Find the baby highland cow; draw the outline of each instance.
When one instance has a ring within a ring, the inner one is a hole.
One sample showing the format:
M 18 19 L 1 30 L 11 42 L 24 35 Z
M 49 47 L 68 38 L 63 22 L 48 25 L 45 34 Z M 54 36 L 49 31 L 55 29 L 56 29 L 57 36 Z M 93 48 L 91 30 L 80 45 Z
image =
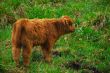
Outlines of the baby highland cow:
M 55 43 L 58 39 L 61 36 L 65 34 L 73 32 L 75 29 L 72 25 L 74 21 L 75 20 L 73 20 L 68 16 L 63 16 L 60 18 L 54 19 L 56 18 L 50 19 L 45 19 L 47 18 L 43 19 L 20 19 L 15 22 L 13 26 L 12 35 L 12 50 L 13 58 L 17 66 L 19 65 L 19 61 L 21 49 L 22 48 L 23 64 L 26 66 L 28 66 L 30 62 L 30 58 L 32 50 L 32 47 L 35 46 L 39 45 L 41 46 L 44 58 L 47 62 L 50 62 L 51 60 L 51 50 Z

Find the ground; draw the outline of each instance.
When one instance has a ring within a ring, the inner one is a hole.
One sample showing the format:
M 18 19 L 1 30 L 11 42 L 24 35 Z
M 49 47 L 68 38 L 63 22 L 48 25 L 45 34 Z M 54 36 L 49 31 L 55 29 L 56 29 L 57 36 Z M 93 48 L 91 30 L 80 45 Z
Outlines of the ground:
M 14 62 L 12 58 L 11 47 L 11 32 L 12 28 L 11 27 L 12 23 L 8 21 L 12 19 L 11 18 L 3 17 L 3 15 L 6 15 L 12 17 L 16 20 L 20 18 L 53 18 L 53 17 L 57 18 L 62 16 L 63 15 L 67 15 L 71 17 L 76 19 L 76 24 L 73 24 L 77 27 L 76 28 L 75 32 L 72 33 L 61 37 L 56 43 L 52 50 L 53 58 L 52 63 L 49 64 L 45 62 L 44 61 L 42 57 L 42 52 L 40 51 L 40 47 L 35 47 L 33 48 L 33 52 L 31 58 L 31 62 L 27 72 L 32 73 L 109 73 L 110 71 L 110 54 L 109 56 L 110 50 L 110 24 L 110 4 L 109 0 L 67 0 L 69 1 L 63 0 L 59 1 L 59 0 L 54 1 L 46 0 L 48 1 L 40 0 L 36 0 L 38 1 L 33 0 L 32 2 L 29 0 L 25 1 L 25 0 L 20 1 L 18 0 L 10 0 L 6 1 L 2 1 L 0 4 L 1 9 L 0 10 L 0 18 L 3 19 L 7 20 L 7 24 L 8 25 L 2 25 L 6 23 L 2 21 L 0 25 L 2 26 L 0 29 L 0 72 L 3 73 L 23 73 L 27 70 L 23 69 L 23 67 L 19 68 L 16 68 Z M 22 56 L 21 58 L 21 65 L 22 63 Z

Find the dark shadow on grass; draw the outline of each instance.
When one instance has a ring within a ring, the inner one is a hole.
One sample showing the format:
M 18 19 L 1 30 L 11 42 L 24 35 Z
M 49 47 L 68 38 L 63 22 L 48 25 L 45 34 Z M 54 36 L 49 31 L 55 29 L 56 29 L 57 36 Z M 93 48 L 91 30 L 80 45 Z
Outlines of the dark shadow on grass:
M 38 51 L 33 51 L 32 56 L 31 62 L 32 61 L 33 62 L 38 61 L 38 62 L 42 60 L 43 58 L 42 53 L 36 52 Z
M 38 61 L 38 62 L 44 60 L 43 55 L 41 52 L 37 51 L 33 51 L 32 56 L 30 57 L 32 57 L 31 61 L 33 62 Z M 61 57 L 63 55 L 70 55 L 70 50 L 59 51 L 56 50 L 52 51 L 51 55 L 52 53 L 52 57 Z

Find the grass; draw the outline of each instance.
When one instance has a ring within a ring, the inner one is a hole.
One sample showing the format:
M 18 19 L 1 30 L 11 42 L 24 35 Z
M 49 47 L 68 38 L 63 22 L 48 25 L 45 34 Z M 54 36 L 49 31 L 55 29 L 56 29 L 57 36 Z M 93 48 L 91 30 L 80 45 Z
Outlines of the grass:
M 109 57 L 110 49 L 109 42 L 110 30 L 109 32 L 110 26 L 109 28 L 110 20 L 110 13 L 109 0 L 72 0 L 74 1 L 70 0 L 66 1 L 67 0 L 36 0 L 38 1 L 33 0 L 32 3 L 30 0 L 24 1 L 26 0 L 19 1 L 21 0 L 11 0 L 5 1 L 5 0 L 0 2 L 0 15 L 8 15 L 13 17 L 16 19 L 23 18 L 21 17 L 32 18 L 53 18 L 53 17 L 57 18 L 62 16 L 63 15 L 67 15 L 71 17 L 76 19 L 76 20 L 75 24 L 76 28 L 75 32 L 67 35 L 62 36 L 56 43 L 54 47 L 53 46 L 53 51 L 56 51 L 56 53 L 52 55 L 53 57 L 52 63 L 49 64 L 45 62 L 44 61 L 42 57 L 42 52 L 36 47 L 33 48 L 33 53 L 32 53 L 30 66 L 27 71 L 29 73 L 96 73 L 109 73 L 110 71 L 110 55 Z M 0 29 L 0 73 L 24 73 L 25 70 L 21 67 L 22 68 L 17 68 L 16 69 L 15 64 L 12 58 L 11 47 L 11 30 L 13 29 L 7 26 L 5 29 L 3 28 Z M 97 18 L 100 15 L 106 16 L 106 18 L 107 18 L 103 27 L 98 26 L 99 29 L 93 28 L 94 19 L 98 21 Z M 77 65 L 80 66 L 77 70 Z M 22 56 L 20 60 L 22 63 Z M 75 64 L 72 63 L 75 62 Z

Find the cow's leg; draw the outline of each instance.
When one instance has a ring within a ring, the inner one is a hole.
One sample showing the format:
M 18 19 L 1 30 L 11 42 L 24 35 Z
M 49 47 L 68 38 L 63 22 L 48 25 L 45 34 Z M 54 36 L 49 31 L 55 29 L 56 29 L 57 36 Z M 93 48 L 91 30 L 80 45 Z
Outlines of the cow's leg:
M 52 49 L 56 40 L 55 38 L 51 37 L 49 39 L 45 44 L 41 45 L 43 53 L 44 58 L 47 62 L 51 62 L 51 57 L 52 57 L 51 53 L 51 49 Z
M 42 46 L 42 50 L 44 58 L 46 62 L 51 62 L 51 47 Z
M 15 62 L 17 67 L 19 66 L 19 62 L 21 49 L 14 46 L 12 48 L 12 52 L 13 58 Z
M 31 51 L 32 48 L 30 44 L 28 45 L 24 48 L 23 49 L 22 54 L 23 58 L 23 62 L 24 66 L 27 66 L 25 67 L 29 66 L 30 61 Z

